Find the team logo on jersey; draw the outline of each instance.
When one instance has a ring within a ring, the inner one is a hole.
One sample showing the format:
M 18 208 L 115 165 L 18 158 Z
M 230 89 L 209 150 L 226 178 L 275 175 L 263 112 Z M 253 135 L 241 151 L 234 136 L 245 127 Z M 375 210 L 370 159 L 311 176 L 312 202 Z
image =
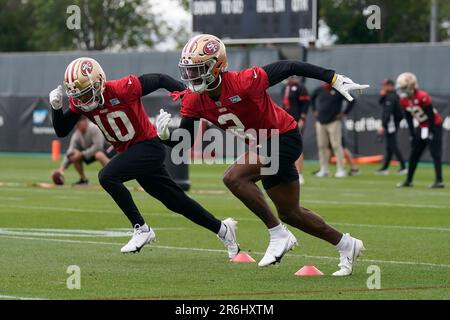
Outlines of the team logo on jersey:
M 242 101 L 241 96 L 240 98 L 237 94 L 236 96 L 230 97 L 229 100 L 233 103 L 237 103 L 241 101 Z
M 110 100 L 111 105 L 114 106 L 120 104 L 120 103 L 119 99 L 115 98 L 114 98 Z
M 212 55 L 218 52 L 220 48 L 220 44 L 215 40 L 210 40 L 204 47 L 203 49 L 204 53 L 208 55 Z
M 83 61 L 81 65 L 81 71 L 82 75 L 87 76 L 92 73 L 93 69 L 93 64 L 89 61 Z

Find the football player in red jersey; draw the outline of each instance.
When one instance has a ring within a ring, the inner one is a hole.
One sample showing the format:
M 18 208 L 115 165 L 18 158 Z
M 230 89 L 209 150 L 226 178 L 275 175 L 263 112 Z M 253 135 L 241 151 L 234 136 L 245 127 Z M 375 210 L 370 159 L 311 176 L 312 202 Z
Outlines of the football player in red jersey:
M 285 253 L 298 243 L 296 238 L 279 220 L 317 237 L 336 245 L 340 253 L 340 269 L 333 274 L 337 276 L 352 275 L 355 259 L 364 248 L 362 241 L 341 233 L 325 223 L 323 219 L 308 209 L 299 206 L 300 187 L 295 162 L 302 153 L 302 139 L 296 120 L 273 101 L 266 90 L 291 76 L 301 76 L 318 79 L 330 83 L 349 100 L 353 100 L 348 91 L 365 89 L 369 86 L 356 85 L 351 79 L 337 74 L 333 71 L 297 61 L 281 61 L 261 67 L 254 67 L 238 72 L 227 72 L 227 59 L 225 46 L 220 39 L 212 35 L 198 35 L 190 40 L 184 47 L 179 64 L 182 79 L 188 82 L 189 91 L 182 94 L 180 127 L 189 131 L 193 140 L 194 121 L 203 117 L 222 129 L 240 132 L 248 129 L 278 131 L 279 145 L 279 169 L 275 175 L 261 175 L 265 159 L 261 159 L 255 164 L 251 164 L 250 158 L 255 157 L 249 151 L 244 154 L 245 163 L 238 161 L 226 170 L 223 180 L 228 189 L 263 221 L 269 230 L 270 242 L 267 251 L 258 266 L 265 266 L 279 262 Z M 169 145 L 175 145 L 176 141 L 171 141 L 168 129 L 171 115 L 161 110 L 156 123 L 159 137 Z M 272 212 L 261 191 L 255 183 L 260 180 L 276 207 L 279 219 Z
M 418 88 L 418 84 L 417 77 L 413 74 L 408 72 L 402 74 L 398 77 L 396 86 L 400 99 L 400 104 L 405 113 L 405 117 L 407 121 L 411 136 L 412 146 L 412 150 L 409 161 L 409 165 L 407 178 L 405 182 L 398 184 L 399 187 L 412 187 L 413 177 L 419 161 L 427 145 L 428 145 L 434 164 L 435 174 L 435 181 L 429 188 L 444 188 L 442 172 L 442 125 L 443 121 L 441 116 L 433 106 L 431 97 L 428 93 Z M 413 118 L 420 124 L 416 131 L 414 127 Z
M 100 184 L 111 196 L 127 217 L 134 228 L 134 233 L 130 241 L 120 251 L 124 253 L 139 252 L 142 247 L 155 239 L 155 233 L 145 222 L 134 202 L 130 193 L 123 183 L 135 179 L 146 192 L 160 201 L 169 209 L 180 214 L 213 232 L 223 241 L 228 250 L 229 257 L 233 258 L 239 250 L 235 235 L 236 221 L 230 218 L 221 222 L 188 196 L 183 191 L 170 177 L 164 164 L 165 154 L 165 147 L 157 136 L 156 130 L 146 114 L 141 98 L 160 88 L 170 91 L 183 90 L 184 84 L 168 76 L 160 74 L 146 74 L 139 77 L 132 75 L 116 80 L 107 81 L 105 73 L 99 63 L 93 59 L 83 57 L 72 61 L 67 68 L 64 83 L 70 106 L 66 112 L 62 112 L 62 87 L 60 86 L 50 93 L 50 102 L 53 109 L 53 126 L 58 137 L 65 137 L 71 130 L 83 114 L 97 125 L 119 154 L 113 158 L 99 173 Z

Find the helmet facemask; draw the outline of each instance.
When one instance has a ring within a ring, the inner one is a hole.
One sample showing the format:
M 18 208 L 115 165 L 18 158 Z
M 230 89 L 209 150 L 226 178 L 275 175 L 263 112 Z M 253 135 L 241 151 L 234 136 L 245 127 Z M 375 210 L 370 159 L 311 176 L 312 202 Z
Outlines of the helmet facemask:
M 69 97 L 72 98 L 72 104 L 76 107 L 80 109 L 85 112 L 89 112 L 95 109 L 100 105 L 103 105 L 104 101 L 103 93 L 104 89 L 104 83 L 102 80 L 93 82 L 91 78 L 88 74 L 91 85 L 87 87 L 82 90 L 76 88 L 72 90 L 67 89 L 66 92 Z
M 202 63 L 192 64 L 184 64 L 180 63 L 179 67 L 181 75 L 181 79 L 187 83 L 190 90 L 197 93 L 201 93 L 207 91 L 213 90 L 216 88 L 210 89 L 207 88 L 217 79 L 212 73 L 217 60 L 213 58 L 209 60 Z
M 407 98 L 412 96 L 414 92 L 415 91 L 410 89 L 412 89 L 410 86 L 406 85 L 402 86 L 398 85 L 396 87 L 396 91 L 400 98 Z
M 409 98 L 413 96 L 418 86 L 417 77 L 413 74 L 408 72 L 402 74 L 397 78 L 396 87 L 396 91 L 400 98 Z

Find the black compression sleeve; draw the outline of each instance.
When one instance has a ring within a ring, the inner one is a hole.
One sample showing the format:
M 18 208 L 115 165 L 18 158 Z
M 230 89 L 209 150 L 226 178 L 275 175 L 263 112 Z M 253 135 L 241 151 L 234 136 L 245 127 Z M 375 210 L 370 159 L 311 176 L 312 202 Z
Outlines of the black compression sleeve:
M 295 60 L 283 60 L 264 66 L 263 68 L 266 72 L 268 76 L 269 80 L 269 86 L 273 86 L 290 77 L 291 76 L 301 76 L 314 79 L 320 80 L 329 83 L 331 83 L 335 74 L 335 71 L 322 68 L 321 67 Z
M 405 112 L 405 118 L 407 122 L 408 126 L 408 128 L 412 137 L 416 137 L 416 134 L 414 126 L 413 121 L 412 115 L 408 112 Z
M 163 74 L 144 74 L 139 77 L 142 89 L 142 96 L 147 95 L 161 88 L 165 89 L 170 92 L 177 91 L 182 91 L 186 89 L 183 83 L 167 75 Z
M 435 117 L 434 110 L 432 105 L 428 106 L 430 107 L 424 109 L 426 114 L 427 114 L 429 123 L 429 128 L 430 132 L 434 132 L 435 126 Z
M 53 110 L 52 117 L 53 126 L 56 134 L 59 137 L 64 137 L 68 135 L 74 127 L 77 122 L 80 119 L 81 115 L 74 112 L 69 109 L 65 113 L 61 109 L 57 110 L 51 109 Z
M 189 136 L 191 140 L 190 144 L 191 146 L 194 144 L 195 140 L 195 122 L 199 120 L 200 119 L 186 117 L 182 117 L 179 128 L 187 130 L 189 132 Z M 170 139 L 161 142 L 172 148 L 180 142 L 181 141 L 173 141 Z

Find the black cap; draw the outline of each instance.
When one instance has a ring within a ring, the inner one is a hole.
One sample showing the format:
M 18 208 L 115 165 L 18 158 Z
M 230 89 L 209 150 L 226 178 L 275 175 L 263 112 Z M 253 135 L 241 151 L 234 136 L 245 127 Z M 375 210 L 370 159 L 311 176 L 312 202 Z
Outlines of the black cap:
M 386 86 L 386 85 L 395 86 L 395 82 L 391 79 L 384 79 L 381 83 L 381 85 Z

